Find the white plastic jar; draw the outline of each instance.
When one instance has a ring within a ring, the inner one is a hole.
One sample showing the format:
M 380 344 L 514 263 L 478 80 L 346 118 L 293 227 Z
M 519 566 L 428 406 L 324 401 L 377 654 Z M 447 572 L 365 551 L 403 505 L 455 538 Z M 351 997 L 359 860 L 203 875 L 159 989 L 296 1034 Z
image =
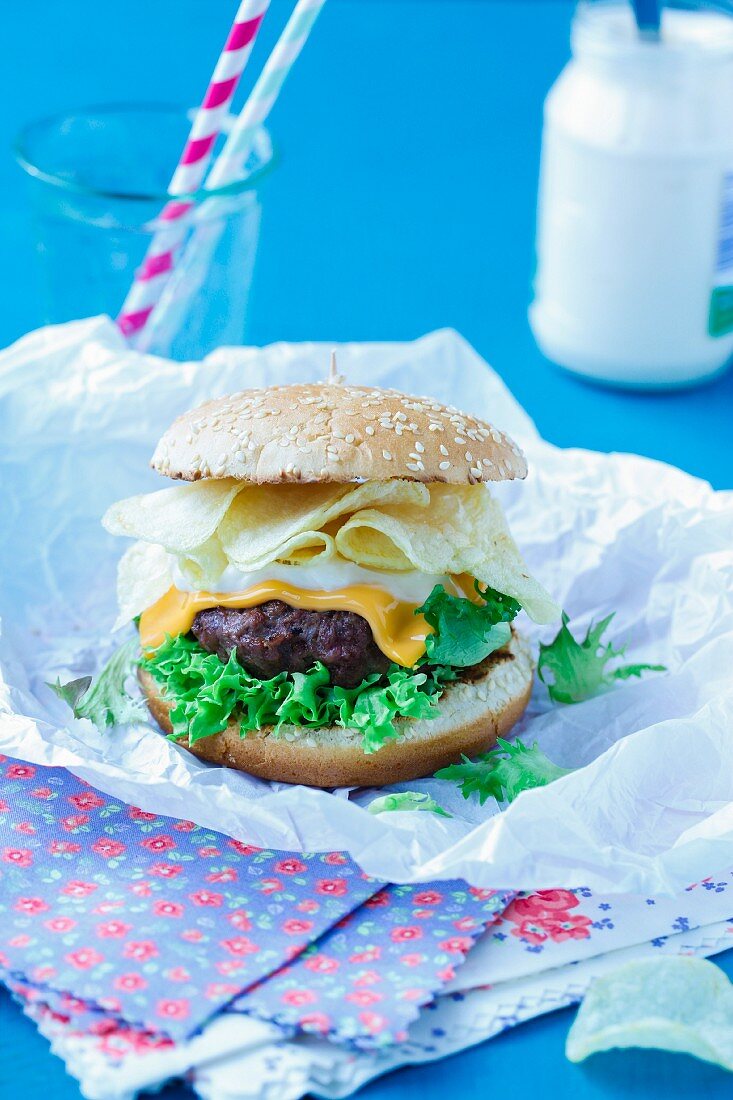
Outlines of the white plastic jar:
M 630 5 L 614 0 L 579 3 L 572 29 L 573 56 L 546 98 L 539 199 L 535 299 L 529 313 L 533 332 L 544 354 L 565 368 L 597 380 L 625 386 L 667 387 L 694 383 L 722 371 L 733 351 L 733 5 L 692 3 L 664 9 L 660 41 L 644 40 L 638 33 Z

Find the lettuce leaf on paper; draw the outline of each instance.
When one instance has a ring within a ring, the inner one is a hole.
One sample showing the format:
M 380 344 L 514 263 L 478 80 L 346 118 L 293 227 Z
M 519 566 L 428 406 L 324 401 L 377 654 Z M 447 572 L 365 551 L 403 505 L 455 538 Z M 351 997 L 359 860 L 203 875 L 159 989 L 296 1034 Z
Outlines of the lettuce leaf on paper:
M 609 662 L 624 655 L 626 646 L 615 649 L 612 643 L 604 644 L 600 640 L 614 617 L 613 613 L 596 624 L 591 623 L 583 641 L 578 642 L 568 628 L 569 617 L 563 612 L 561 629 L 550 644 L 541 644 L 537 669 L 540 680 L 547 685 L 549 694 L 553 701 L 567 704 L 578 703 L 593 696 L 616 681 L 640 676 L 645 672 L 666 672 L 666 666 L 647 664 L 627 664 L 608 669 Z
M 118 648 L 96 678 L 85 676 L 61 685 L 59 680 L 48 685 L 72 710 L 75 717 L 88 719 L 102 731 L 111 726 L 129 724 L 145 720 L 145 713 L 140 702 L 131 698 L 126 689 L 127 680 L 134 674 L 139 646 L 137 638 L 133 638 Z
M 385 812 L 412 811 L 428 811 L 444 817 L 453 817 L 427 793 L 411 791 L 393 793 L 378 797 L 370 802 L 367 808 L 370 814 L 379 814 Z
M 435 778 L 457 782 L 464 799 L 476 793 L 482 806 L 490 796 L 499 801 L 512 802 L 522 791 L 545 785 L 570 772 L 553 763 L 539 748 L 536 742 L 531 748 L 516 740 L 513 744 L 499 737 L 496 748 L 472 760 L 464 755 L 460 764 L 449 765 L 436 773 Z
M 400 733 L 394 720 L 400 716 L 429 719 L 437 714 L 437 702 L 446 683 L 456 678 L 449 668 L 408 669 L 392 664 L 385 675 L 373 674 L 353 689 L 331 684 L 328 669 L 319 663 L 306 673 L 280 673 L 266 681 L 251 675 L 239 664 L 234 650 L 224 664 L 217 655 L 207 653 L 195 640 L 187 636 L 170 637 L 141 663 L 161 685 L 172 708 L 173 738 L 186 738 L 189 744 L 224 730 L 232 718 L 239 721 L 241 735 L 272 725 L 276 734 L 286 725 L 315 729 L 334 725 L 362 729 L 364 751 L 371 754 Z

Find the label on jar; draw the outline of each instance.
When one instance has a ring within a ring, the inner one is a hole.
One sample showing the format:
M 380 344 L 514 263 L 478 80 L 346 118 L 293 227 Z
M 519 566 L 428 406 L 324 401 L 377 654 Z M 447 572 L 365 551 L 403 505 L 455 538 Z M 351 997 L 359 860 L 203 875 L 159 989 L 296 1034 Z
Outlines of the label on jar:
M 723 184 L 714 287 L 711 296 L 708 325 L 708 332 L 711 337 L 719 337 L 733 331 L 733 171 L 723 176 Z

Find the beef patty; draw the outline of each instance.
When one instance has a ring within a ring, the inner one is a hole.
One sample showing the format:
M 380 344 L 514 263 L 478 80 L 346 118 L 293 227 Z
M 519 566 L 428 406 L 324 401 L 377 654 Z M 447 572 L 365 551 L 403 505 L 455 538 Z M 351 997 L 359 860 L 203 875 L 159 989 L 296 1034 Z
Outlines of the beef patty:
M 236 650 L 238 662 L 249 672 L 263 678 L 269 678 L 282 671 L 307 672 L 318 660 L 328 667 L 332 683 L 345 687 L 354 687 L 372 672 L 385 672 L 391 662 L 375 644 L 368 621 L 355 613 L 343 611 L 320 612 L 293 608 L 278 600 L 270 600 L 256 607 L 243 609 L 216 607 L 197 613 L 191 630 L 202 647 L 226 662 L 232 650 Z

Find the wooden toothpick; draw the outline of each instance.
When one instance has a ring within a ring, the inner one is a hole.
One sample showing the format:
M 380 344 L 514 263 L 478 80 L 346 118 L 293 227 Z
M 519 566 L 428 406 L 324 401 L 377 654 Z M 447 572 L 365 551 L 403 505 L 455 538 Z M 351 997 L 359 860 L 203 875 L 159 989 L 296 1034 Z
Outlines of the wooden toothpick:
M 338 385 L 343 384 L 344 380 L 343 376 L 337 372 L 336 352 L 334 348 L 331 353 L 330 360 L 330 364 L 328 382 L 332 385 Z

